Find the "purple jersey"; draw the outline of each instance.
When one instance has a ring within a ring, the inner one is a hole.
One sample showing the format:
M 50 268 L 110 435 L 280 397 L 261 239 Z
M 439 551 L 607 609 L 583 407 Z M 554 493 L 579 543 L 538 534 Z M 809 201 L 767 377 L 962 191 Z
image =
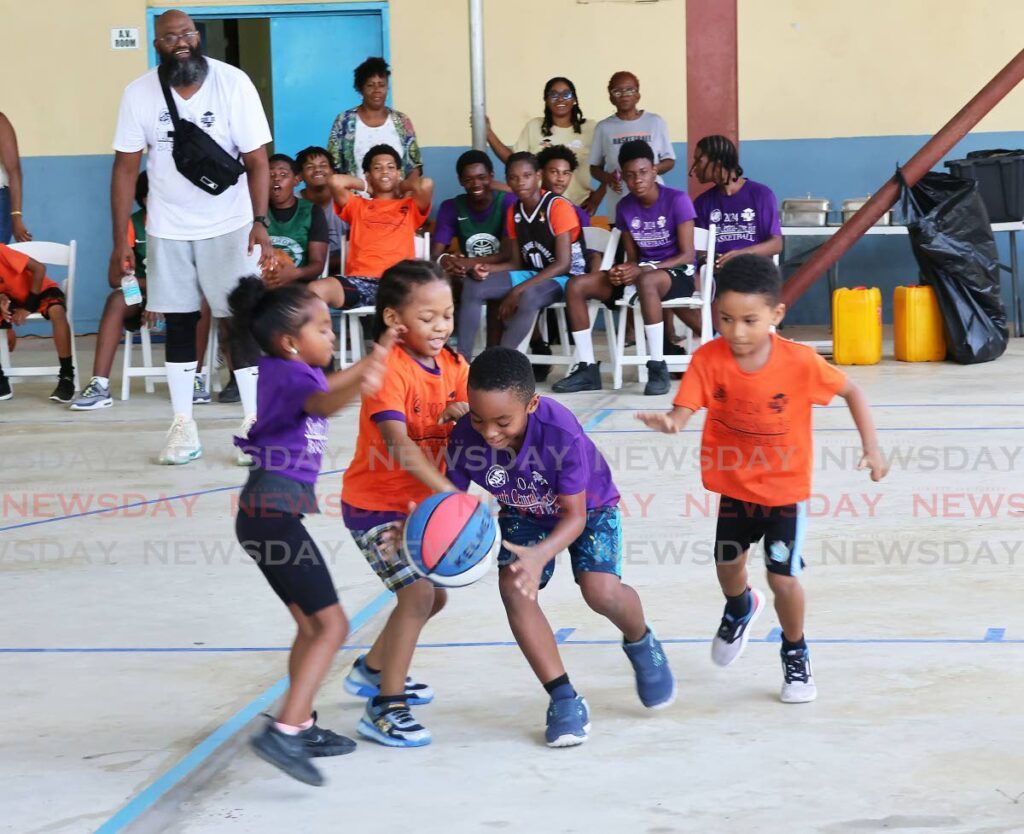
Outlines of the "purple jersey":
M 660 262 L 679 255 L 677 228 L 680 224 L 696 219 L 696 212 L 688 195 L 682 191 L 664 186 L 659 186 L 658 199 L 649 207 L 644 207 L 638 198 L 632 194 L 625 195 L 617 204 L 615 224 L 617 228 L 630 234 L 637 246 L 641 261 Z
M 558 496 L 586 492 L 587 510 L 618 505 L 619 496 L 606 461 L 586 434 L 573 412 L 554 400 L 541 396 L 536 412 L 529 415 L 525 437 L 519 452 L 491 448 L 472 426 L 470 414 L 458 421 L 448 441 L 448 477 L 457 488 L 465 490 L 472 481 L 489 491 L 504 507 L 525 513 L 552 527 L 559 521 Z
M 325 375 L 321 369 L 311 367 L 303 362 L 272 357 L 262 357 L 258 362 L 257 420 L 250 430 L 247 439 L 235 438 L 235 444 L 253 457 L 257 467 L 303 483 L 315 484 L 320 470 L 322 455 L 326 446 L 328 422 L 326 418 L 307 414 L 303 408 L 306 399 L 315 392 L 328 390 Z
M 711 222 L 717 226 L 716 243 L 716 253 L 721 254 L 761 243 L 772 237 L 781 235 L 781 227 L 775 194 L 767 186 L 748 179 L 736 194 L 728 196 L 713 187 L 696 198 L 697 225 L 706 229 Z

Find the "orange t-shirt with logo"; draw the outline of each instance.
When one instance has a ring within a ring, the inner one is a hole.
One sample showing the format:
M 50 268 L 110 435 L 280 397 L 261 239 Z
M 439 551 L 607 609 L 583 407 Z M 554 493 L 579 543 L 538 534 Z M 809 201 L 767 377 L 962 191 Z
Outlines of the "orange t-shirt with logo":
M 342 501 L 352 507 L 365 510 L 407 513 L 409 501 L 419 503 L 432 493 L 428 487 L 393 461 L 378 424 L 388 420 L 404 421 L 409 436 L 441 472 L 445 472 L 445 450 L 454 422 L 438 425 L 438 419 L 451 402 L 467 402 L 468 365 L 463 358 L 445 349 L 436 358 L 437 368 L 427 368 L 399 347 L 392 350 L 387 360 L 383 385 L 375 396 L 363 396 L 355 455 L 343 478 Z
M 351 196 L 342 208 L 334 204 L 335 213 L 349 225 L 348 247 L 344 272 L 347 276 L 379 278 L 385 270 L 402 260 L 415 258 L 415 232 L 429 216 L 429 209 L 422 213 L 412 196 L 395 200 L 373 199 Z
M 693 410 L 708 409 L 701 442 L 702 482 L 707 489 L 739 500 L 769 506 L 784 506 L 805 500 L 810 497 L 813 459 L 812 405 L 826 405 L 848 382 L 845 373 L 825 361 L 813 349 L 773 334 L 770 358 L 760 370 L 752 373 L 741 370 L 724 338 L 717 338 L 696 350 L 674 400 L 673 405 Z

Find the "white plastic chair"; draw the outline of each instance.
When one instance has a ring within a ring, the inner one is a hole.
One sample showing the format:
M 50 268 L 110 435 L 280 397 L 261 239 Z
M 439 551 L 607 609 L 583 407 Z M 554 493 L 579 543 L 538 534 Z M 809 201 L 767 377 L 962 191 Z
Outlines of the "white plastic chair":
M 338 348 L 334 354 L 340 368 L 345 368 L 359 361 L 363 356 L 365 341 L 362 319 L 375 313 L 375 306 L 364 306 L 343 310 L 339 320 L 339 329 Z M 430 260 L 430 233 L 415 236 L 414 247 L 414 254 L 417 259 Z M 344 263 L 345 246 L 343 242 L 342 251 L 342 263 Z M 348 335 L 349 346 L 346 350 L 346 335 Z
M 630 304 L 635 294 L 635 287 L 628 287 L 624 296 L 616 306 L 624 311 L 618 327 L 613 365 L 613 389 L 622 388 L 624 366 L 637 366 L 639 382 L 644 383 L 648 380 L 646 364 L 650 359 L 646 346 L 643 318 L 639 303 Z M 711 307 L 714 297 L 714 270 L 716 225 L 710 224 L 708 229 L 694 228 L 694 242 L 696 250 L 707 252 L 706 264 L 700 274 L 700 284 L 693 296 L 662 301 L 662 310 L 683 309 L 701 309 L 701 345 L 713 339 Z M 687 354 L 680 356 L 666 356 L 665 360 L 670 370 L 683 370 L 689 365 L 693 349 L 692 332 L 687 333 Z M 625 344 L 626 318 L 632 306 L 636 347 L 634 354 L 627 354 Z M 613 318 L 609 309 L 606 322 Z
M 155 390 L 155 381 L 161 381 L 166 382 L 166 367 L 162 365 L 154 365 L 152 353 L 151 330 L 144 321 L 139 331 L 143 363 L 140 367 L 133 365 L 132 360 L 134 341 L 134 333 L 126 329 L 124 336 L 121 401 L 130 399 L 130 383 L 133 378 L 143 378 L 146 392 L 152 394 Z
M 75 371 L 74 382 L 77 389 L 79 378 L 73 316 L 77 241 L 72 240 L 67 244 L 43 241 L 35 241 L 11 244 L 13 250 L 20 252 L 46 265 L 67 267 L 67 276 L 61 285 L 66 298 L 66 315 L 70 329 L 72 358 Z M 6 337 L 0 337 L 0 365 L 7 376 L 13 380 L 23 377 L 38 377 L 59 376 L 60 369 L 59 365 L 47 366 L 12 366 Z M 32 313 L 27 317 L 27 321 L 40 321 L 45 319 L 40 313 Z
M 555 311 L 562 353 L 549 355 L 529 353 L 529 345 L 533 327 L 518 349 L 527 356 L 531 364 L 544 365 L 564 365 L 571 366 L 575 360 L 575 352 L 570 342 L 566 314 L 566 305 L 564 301 L 554 303 L 545 308 Z M 599 270 L 606 271 L 613 265 L 621 234 L 619 229 L 609 230 L 598 227 L 585 227 L 583 231 L 585 250 L 604 252 Z M 609 355 L 614 358 L 614 326 L 611 315 L 604 318 L 609 342 Z M 594 302 L 589 305 L 590 327 L 593 328 L 601 309 L 611 312 L 608 308 L 598 302 Z M 538 312 L 542 335 L 548 342 L 546 310 Z

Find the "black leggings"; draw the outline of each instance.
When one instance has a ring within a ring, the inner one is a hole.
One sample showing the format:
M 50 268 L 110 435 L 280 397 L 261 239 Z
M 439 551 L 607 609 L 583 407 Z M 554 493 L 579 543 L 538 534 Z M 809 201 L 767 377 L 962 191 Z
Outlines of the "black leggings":
M 320 551 L 304 526 L 301 515 L 288 515 L 279 511 L 262 511 L 256 506 L 241 507 L 236 518 L 236 533 L 239 543 L 256 563 L 275 592 L 286 605 L 296 604 L 307 617 L 339 602 L 328 567 Z
M 197 311 L 189 313 L 164 313 L 166 329 L 165 356 L 167 362 L 180 363 L 195 362 L 198 358 L 196 351 L 196 333 L 201 313 Z

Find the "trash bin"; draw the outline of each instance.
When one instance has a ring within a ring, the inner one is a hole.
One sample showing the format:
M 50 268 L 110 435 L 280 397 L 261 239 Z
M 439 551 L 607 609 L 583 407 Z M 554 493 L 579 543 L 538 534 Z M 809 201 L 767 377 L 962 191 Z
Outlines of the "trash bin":
M 980 195 L 988 210 L 990 222 L 1015 222 L 1024 219 L 1024 150 L 1011 150 L 998 149 L 970 152 L 965 159 L 947 161 L 945 165 L 953 176 L 975 180 L 978 184 Z

